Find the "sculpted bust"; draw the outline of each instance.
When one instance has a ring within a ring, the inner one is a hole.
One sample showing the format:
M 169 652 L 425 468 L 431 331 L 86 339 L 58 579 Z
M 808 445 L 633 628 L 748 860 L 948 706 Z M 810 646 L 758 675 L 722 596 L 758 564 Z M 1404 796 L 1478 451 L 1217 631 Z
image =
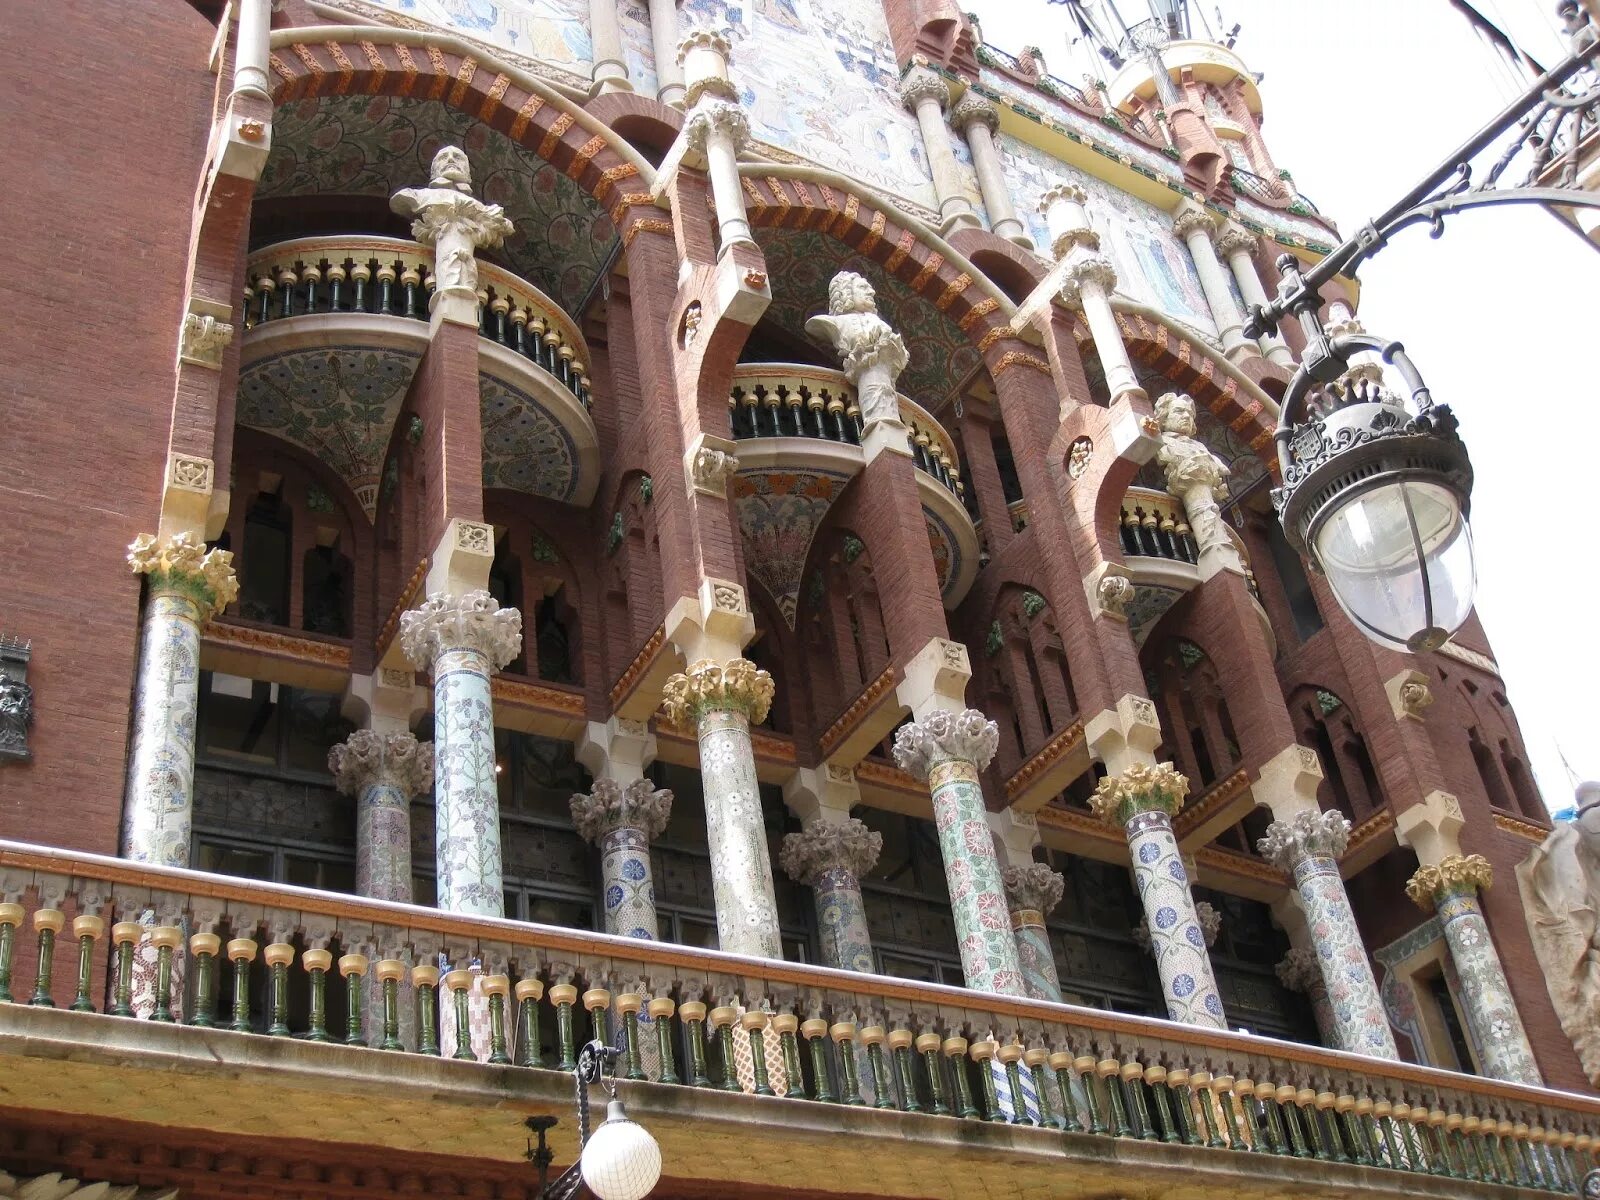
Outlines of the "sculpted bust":
M 421 244 L 436 246 L 436 291 L 477 291 L 476 248 L 497 246 L 514 228 L 499 205 L 485 204 L 472 196 L 469 160 L 462 148 L 446 145 L 435 154 L 430 169 L 431 179 L 427 188 L 405 189 L 392 196 L 391 207 L 397 214 L 413 216 L 412 234 Z
M 882 420 L 899 421 L 899 407 L 894 382 L 909 360 L 903 339 L 878 315 L 874 289 L 862 275 L 842 270 L 830 281 L 828 314 L 810 317 L 805 326 L 807 334 L 819 340 L 826 340 L 841 355 L 844 374 L 857 387 L 864 424 Z
M 1166 393 L 1159 398 L 1155 408 L 1155 415 L 1161 431 L 1161 446 L 1157 454 L 1157 462 L 1165 471 L 1169 490 L 1180 496 L 1197 485 L 1210 488 L 1215 499 L 1224 499 L 1228 495 L 1225 479 L 1231 473 L 1228 467 L 1198 439 L 1194 400 L 1184 393 Z

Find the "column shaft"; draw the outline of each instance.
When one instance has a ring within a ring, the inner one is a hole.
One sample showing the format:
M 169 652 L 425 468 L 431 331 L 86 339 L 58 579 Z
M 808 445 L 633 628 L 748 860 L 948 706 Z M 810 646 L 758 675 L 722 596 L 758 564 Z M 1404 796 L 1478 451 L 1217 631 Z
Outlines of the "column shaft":
M 738 144 L 732 135 L 714 129 L 707 138 L 706 149 L 709 176 L 718 217 L 722 251 L 734 242 L 753 242 L 744 203 L 737 165 Z
M 803 831 L 786 835 L 780 854 L 780 865 L 790 877 L 813 888 L 823 964 L 837 969 L 871 973 L 875 967 L 860 881 L 861 876 L 872 869 L 881 850 L 882 838 L 857 819 L 818 817 L 808 820 Z
M 697 726 L 710 854 L 715 867 L 714 890 L 720 949 L 732 953 L 780 960 L 782 956 L 773 878 L 749 729 L 750 719 L 744 712 L 710 709 L 700 715 Z
M 1082 309 L 1093 339 L 1096 352 L 1100 359 L 1112 402 L 1126 393 L 1140 389 L 1106 290 L 1098 282 L 1086 281 L 1081 287 Z
M 187 869 L 190 864 L 190 852 L 201 615 L 200 607 L 189 596 L 151 591 L 144 616 L 134 707 L 134 724 L 123 832 L 124 856 L 137 861 Z
M 606 834 L 601 843 L 602 871 L 606 933 L 648 940 L 659 938 L 658 922 L 654 898 L 649 839 L 639 828 L 623 827 Z
M 838 969 L 869 973 L 875 970 L 871 941 L 860 882 L 850 870 L 840 867 L 823 871 L 816 878 L 813 888 L 824 965 Z
M 1217 325 L 1224 352 L 1231 356 L 1253 346 L 1242 335 L 1243 319 L 1228 285 L 1224 270 L 1207 231 L 1197 223 L 1188 225 L 1184 235 L 1196 266 L 1201 287 Z
M 989 214 L 992 232 L 1015 242 L 1031 245 L 1031 240 L 1017 214 L 1005 180 L 1003 166 L 989 126 L 980 120 L 969 123 L 965 129 L 985 207 Z
M 446 647 L 434 661 L 436 842 L 437 906 L 446 911 L 499 917 L 504 915 L 502 865 L 492 703 L 489 661 L 482 651 L 472 647 Z
M 684 73 L 677 56 L 678 34 L 677 6 L 674 0 L 648 0 L 653 49 L 657 78 L 657 99 L 666 105 L 682 107 L 685 92 Z
M 361 789 L 357 799 L 357 834 L 356 891 L 362 896 L 403 903 L 412 903 L 410 797 L 399 787 L 388 781 L 374 781 Z
M 1019 964 L 1027 994 L 1032 998 L 1056 1002 L 1062 1001 L 1059 978 L 1043 914 L 1035 910 L 1014 910 L 1011 915 L 1017 948 Z
M 592 76 L 594 91 L 600 93 L 629 90 L 627 66 L 623 50 L 617 4 L 619 0 L 590 0 L 590 9 L 593 58 Z
M 1325 999 L 1337 1049 L 1397 1061 L 1399 1056 L 1370 964 L 1334 857 L 1306 854 L 1293 864 L 1292 874 L 1305 915 L 1325 990 Z M 1311 996 L 1314 1007 L 1318 999 L 1313 992 Z
M 1241 293 L 1248 307 L 1264 306 L 1269 302 L 1248 249 L 1235 243 L 1232 249 L 1227 250 L 1227 259 Z M 1294 366 L 1293 355 L 1280 337 L 1271 332 L 1262 336 L 1260 344 L 1269 361 L 1291 370 Z
M 1494 1078 L 1540 1086 L 1542 1080 L 1475 891 L 1462 891 L 1439 898 L 1437 910 L 1457 973 L 1465 1013 L 1481 1055 L 1484 1072 Z
M 1145 912 L 1170 1018 L 1181 1023 L 1226 1029 L 1226 1021 L 1203 934 L 1198 922 L 1188 879 L 1167 812 L 1156 811 L 1137 814 L 1125 826 L 1139 894 Z

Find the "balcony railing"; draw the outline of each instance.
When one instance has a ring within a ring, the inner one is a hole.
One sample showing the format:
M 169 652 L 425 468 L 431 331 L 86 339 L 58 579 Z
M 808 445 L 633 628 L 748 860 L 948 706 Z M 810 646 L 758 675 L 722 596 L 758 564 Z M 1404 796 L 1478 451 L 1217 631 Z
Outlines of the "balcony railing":
M 782 363 L 738 365 L 729 398 L 730 417 L 735 440 L 769 437 L 800 437 L 858 446 L 864 427 L 855 390 L 841 372 L 817 367 Z M 901 420 L 908 426 L 908 440 L 916 465 L 960 498 L 964 492 L 954 440 L 932 416 L 903 394 L 899 398 Z
M 1315 1160 L 1341 1195 L 1371 1179 L 1340 1164 L 1572 1194 L 1595 1161 L 1600 1100 L 1211 1029 L 967 990 L 335 895 L 0 841 L 0 879 L 27 903 L 0 904 L 0 991 L 47 1005 L 57 984 L 76 1010 L 126 1019 L 138 1005 L 157 1021 L 539 1068 L 566 1068 L 588 1031 L 622 1042 L 621 1076 L 667 1084 L 786 1097 L 795 1104 L 861 1104 L 947 1118 L 1045 1126 L 1108 1140 L 1129 1139 Z M 40 932 L 36 962 L 15 963 L 16 930 L 25 924 Z M 258 957 L 267 964 L 266 1012 L 251 1009 L 250 973 Z M 96 963 L 109 953 L 110 1005 L 95 996 Z M 378 1027 L 364 1025 L 366 987 L 376 989 Z M 410 983 L 416 1021 L 398 1016 L 404 984 Z M 543 1031 L 554 1031 L 555 1062 L 542 1052 Z M 487 1020 L 468 1019 L 469 1005 L 487 1007 Z M 309 997 L 304 1008 L 291 1014 L 289 995 Z M 357 948 L 380 947 L 378 962 Z M 173 987 L 177 964 L 188 983 Z M 441 1002 L 455 1019 L 439 1021 Z
M 1126 555 L 1163 558 L 1171 561 L 1195 564 L 1198 560 L 1198 548 L 1181 503 L 1169 494 L 1145 488 L 1129 487 L 1121 508 L 1121 537 L 1123 550 Z
M 284 318 L 327 313 L 362 313 L 429 320 L 429 300 L 435 287 L 433 251 L 416 243 L 384 237 L 318 237 L 277 244 L 255 252 L 248 258 L 243 307 L 246 329 Z M 478 312 L 481 336 L 515 351 L 554 377 L 588 408 L 592 403 L 587 349 L 577 326 L 558 305 L 533 286 L 492 264 L 479 263 Z

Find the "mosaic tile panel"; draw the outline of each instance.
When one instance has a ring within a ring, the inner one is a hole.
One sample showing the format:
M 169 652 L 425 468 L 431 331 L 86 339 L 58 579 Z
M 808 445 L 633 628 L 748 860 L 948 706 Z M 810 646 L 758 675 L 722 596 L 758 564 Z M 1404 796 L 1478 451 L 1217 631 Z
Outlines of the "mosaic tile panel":
M 851 477 L 843 472 L 811 471 L 742 471 L 733 479 L 732 490 L 744 547 L 744 558 L 750 574 L 773 596 L 791 629 L 794 625 L 803 571 L 814 533 Z
M 572 434 L 529 393 L 488 375 L 479 375 L 483 450 L 483 487 L 503 488 L 570 502 L 579 484 L 578 453 Z
M 477 649 L 444 649 L 434 662 L 437 904 L 442 911 L 499 917 L 504 915 L 502 867 L 489 662 Z
M 657 916 L 651 873 L 649 840 L 641 830 L 623 826 L 604 835 L 601 845 L 601 862 L 604 887 L 603 907 L 606 932 L 622 936 L 651 940 L 658 938 Z
M 967 988 L 1006 995 L 1026 995 L 992 836 L 985 818 L 985 808 L 976 766 L 960 760 L 947 760 L 933 767 L 928 779 Z
M 1140 585 L 1135 588 L 1134 598 L 1128 603 L 1126 610 L 1130 634 L 1136 647 L 1141 647 L 1159 620 L 1183 594 L 1180 590 L 1154 585 Z
M 1408 980 L 1402 977 L 1394 968 L 1426 947 L 1435 943 L 1443 936 L 1437 916 L 1432 917 L 1393 942 L 1374 950 L 1373 958 L 1386 970 L 1379 990 L 1391 1028 L 1405 1035 L 1423 1061 L 1427 1060 L 1426 1044 L 1422 1036 L 1415 992 Z
M 1397 1061 L 1399 1056 L 1336 861 L 1328 856 L 1305 855 L 1295 864 L 1293 874 L 1305 914 L 1325 986 L 1329 1017 L 1340 1049 Z
M 1226 1029 L 1225 1015 L 1202 932 L 1197 920 L 1187 874 L 1166 812 L 1144 812 L 1133 817 L 1125 827 L 1135 875 L 1137 891 L 1146 913 L 1152 942 L 1151 953 L 1156 961 L 1170 1018 L 1179 1023 Z
M 847 868 L 839 867 L 820 872 L 813 886 L 818 923 L 818 936 L 824 965 L 844 970 L 872 973 L 874 968 L 871 940 L 859 879 Z
M 1018 958 L 1027 993 L 1030 997 L 1059 1003 L 1062 997 L 1054 956 L 1045 926 L 1031 922 L 1014 927 Z
M 1008 76 L 989 68 L 980 67 L 979 82 L 981 87 L 1013 101 L 1020 107 L 1038 113 L 1075 131 L 1087 141 L 1115 145 L 1117 150 L 1161 175 L 1176 181 L 1182 180 L 1182 171 L 1180 165 L 1158 151 L 1119 135 L 1096 119 L 1086 115 L 1064 102 L 1012 79 Z
M 711 710 L 701 714 L 698 724 L 699 753 L 710 851 L 717 868 L 713 881 L 720 950 L 771 959 L 783 958 L 778 927 L 773 879 L 747 717 L 741 712 Z
M 361 790 L 357 802 L 357 830 L 356 891 L 361 896 L 409 904 L 412 898 L 410 799 L 401 788 L 391 782 L 373 782 Z
M 185 596 L 153 591 L 148 599 L 142 629 L 139 670 L 134 705 L 134 726 L 123 828 L 123 855 L 133 861 L 186 869 L 189 865 L 199 668 L 200 614 L 193 600 Z
M 594 57 L 588 28 L 589 0 L 373 0 L 377 4 L 414 19 L 457 30 L 462 34 L 588 75 Z

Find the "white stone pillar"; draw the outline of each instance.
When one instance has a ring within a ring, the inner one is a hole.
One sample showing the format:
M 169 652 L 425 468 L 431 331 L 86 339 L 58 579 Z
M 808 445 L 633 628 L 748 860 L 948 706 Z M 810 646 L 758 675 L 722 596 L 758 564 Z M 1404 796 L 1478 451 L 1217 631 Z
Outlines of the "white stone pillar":
M 1258 238 L 1240 226 L 1230 223 L 1215 237 L 1215 248 L 1228 262 L 1247 307 L 1264 306 L 1269 302 L 1252 258 L 1258 244 Z M 1295 367 L 1292 353 L 1277 334 L 1269 332 L 1261 337 L 1260 344 L 1267 358 L 1276 365 L 1291 370 Z
M 601 855 L 605 932 L 645 940 L 658 940 L 659 932 L 653 889 L 650 847 L 669 822 L 673 792 L 657 788 L 643 777 L 625 784 L 601 777 L 593 782 L 590 793 L 571 796 L 570 804 L 574 825 L 581 836 L 599 848 Z
M 135 861 L 182 868 L 189 868 L 201 627 L 237 596 L 238 588 L 230 551 L 208 550 L 192 533 L 181 532 L 165 537 L 142 535 L 130 545 L 127 560 L 134 573 L 148 576 L 149 586 L 142 627 L 122 839 L 124 856 Z
M 434 693 L 435 744 L 436 868 L 438 908 L 445 911 L 500 917 L 504 909 L 491 675 L 516 657 L 521 643 L 521 615 L 516 609 L 504 608 L 485 590 L 462 594 L 434 593 L 417 609 L 401 614 L 400 647 L 415 668 L 432 674 Z
M 846 816 L 836 820 L 820 814 L 805 824 L 802 832 L 786 834 L 780 854 L 780 865 L 788 876 L 813 889 L 823 966 L 872 974 L 875 968 L 860 879 L 875 866 L 883 844 L 881 835 L 868 829 L 859 819 Z
M 766 718 L 775 689 L 770 675 L 745 658 L 735 658 L 723 665 L 710 659 L 695 661 L 686 672 L 673 675 L 665 685 L 663 706 L 671 723 L 695 730 L 698 740 L 711 860 L 714 865 L 714 896 L 721 951 L 771 959 L 782 959 L 773 877 L 749 729 Z
M 591 94 L 596 95 L 621 91 L 631 91 L 625 55 L 623 49 L 618 12 L 618 0 L 590 0 L 590 22 L 593 60 Z
M 710 179 L 721 240 L 720 255 L 734 242 L 753 243 L 737 163 L 738 153 L 749 140 L 749 122 L 738 102 L 738 92 L 728 75 L 728 58 L 732 45 L 723 34 L 703 29 L 686 36 L 678 45 L 678 57 L 686 82 L 684 100 L 690 107 L 683 131 L 690 157 L 684 159 L 688 165 L 704 167 Z
M 1144 397 L 1145 393 L 1138 383 L 1110 301 L 1110 294 L 1117 282 L 1115 270 L 1108 258 L 1094 251 L 1080 250 L 1069 263 L 1061 295 L 1069 306 L 1081 311 L 1089 328 L 1109 390 L 1111 403 L 1115 404 L 1127 396 Z
M 369 729 L 357 731 L 329 750 L 328 767 L 340 792 L 355 798 L 357 807 L 356 892 L 362 896 L 403 903 L 413 901 L 410 808 L 413 799 L 431 789 L 434 777 L 434 749 L 431 743 L 419 743 L 412 734 L 399 732 L 384 733 Z
M 269 75 L 271 0 L 240 0 L 235 48 L 232 95 L 248 94 L 271 102 Z
M 1246 573 L 1240 553 L 1222 521 L 1219 502 L 1229 495 L 1225 481 L 1230 469 L 1196 437 L 1195 405 L 1193 399 L 1184 393 L 1164 393 L 1157 401 L 1154 414 L 1161 431 L 1161 444 L 1156 456 L 1157 465 L 1163 469 L 1168 491 L 1182 502 L 1198 547 L 1198 569 L 1203 580 L 1227 569 L 1242 577 Z
M 684 104 L 685 90 L 684 73 L 677 54 L 677 47 L 679 42 L 677 0 L 648 0 L 653 50 L 657 77 L 657 99 L 663 103 L 681 109 Z
M 903 339 L 878 315 L 873 287 L 860 275 L 843 270 L 829 282 L 829 313 L 808 318 L 805 328 L 810 337 L 829 341 L 840 355 L 842 368 L 849 382 L 856 387 L 863 426 L 861 442 L 868 463 L 885 450 L 910 455 L 909 429 L 901 418 L 896 381 L 909 359 Z
M 1224 352 L 1236 362 L 1241 356 L 1259 354 L 1258 348 L 1242 335 L 1243 319 L 1228 283 L 1224 268 L 1211 241 L 1217 229 L 1216 219 L 1199 206 L 1186 202 L 1181 205 L 1173 223 L 1174 232 L 1186 242 L 1195 263 L 1200 284 L 1215 321 Z
M 951 110 L 949 119 L 952 127 L 967 140 L 992 232 L 1026 248 L 1032 249 L 1032 241 L 1016 213 L 994 137 L 999 125 L 998 111 L 988 99 L 969 89 Z
M 924 66 L 913 66 L 900 81 L 900 96 L 904 105 L 916 115 L 924 143 L 940 216 L 940 231 L 945 234 L 958 227 L 980 227 L 968 198 L 961 192 L 959 171 L 944 123 L 943 110 L 949 102 L 949 87 L 937 73 Z
M 499 205 L 486 204 L 472 197 L 469 161 L 463 149 L 446 145 L 435 154 L 430 167 L 431 177 L 428 187 L 402 190 L 391 198 L 391 209 L 398 214 L 414 217 L 411 233 L 419 243 L 435 248 L 434 276 L 436 284 L 429 308 L 434 319 L 478 327 L 476 249 L 497 246 L 514 228 Z

